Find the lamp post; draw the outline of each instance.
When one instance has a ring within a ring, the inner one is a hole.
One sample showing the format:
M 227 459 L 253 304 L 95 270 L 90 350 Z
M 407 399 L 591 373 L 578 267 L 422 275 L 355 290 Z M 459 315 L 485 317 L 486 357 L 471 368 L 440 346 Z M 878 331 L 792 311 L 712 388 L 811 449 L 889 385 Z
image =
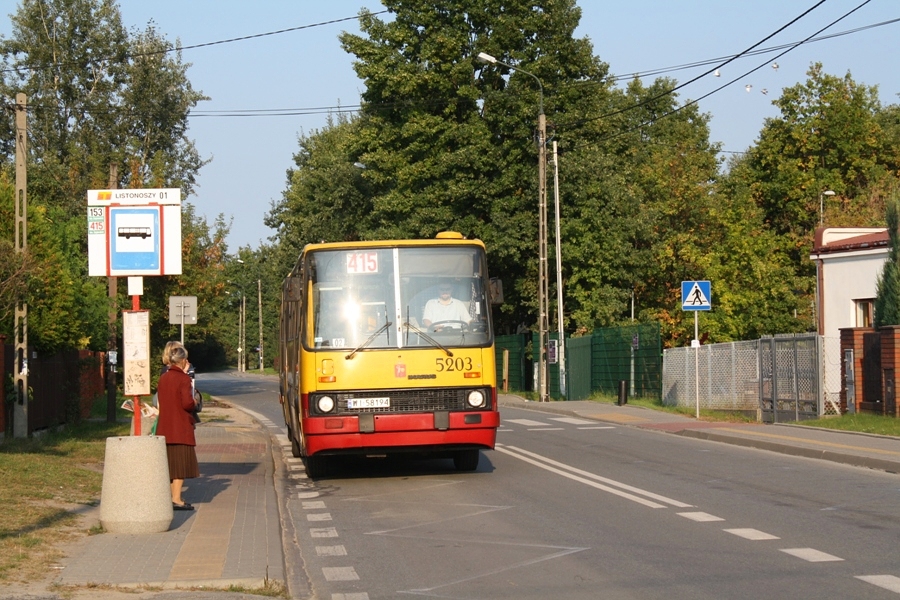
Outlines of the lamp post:
M 562 270 L 561 241 L 561 228 L 559 182 L 559 168 L 557 146 L 555 139 L 552 143 L 552 162 L 554 169 L 554 196 L 555 218 L 555 241 L 557 296 L 558 353 L 559 375 L 559 389 L 561 397 L 566 397 L 567 393 L 566 372 L 566 364 L 565 359 L 566 355 L 564 331 L 564 316 Z
M 836 193 L 830 189 L 820 192 L 819 196 L 820 204 L 819 210 L 820 222 L 820 227 L 822 227 L 824 222 L 824 197 L 827 196 L 831 197 L 836 195 Z
M 261 374 L 264 370 L 263 349 L 263 327 L 262 306 L 261 283 L 261 279 L 257 279 L 258 289 L 258 316 L 259 338 L 259 370 Z
M 239 298 L 238 304 L 239 320 L 237 332 L 238 336 L 237 348 L 238 358 L 238 372 L 245 372 L 244 350 L 245 352 L 245 317 L 246 299 L 242 287 L 238 292 Z M 225 291 L 226 294 L 231 295 L 231 291 Z
M 547 344 L 549 336 L 548 303 L 548 266 L 547 247 L 548 227 L 546 193 L 546 120 L 543 107 L 543 89 L 540 79 L 535 75 L 523 69 L 501 61 L 491 55 L 481 52 L 476 57 L 479 62 L 486 64 L 498 64 L 530 76 L 537 82 L 539 90 L 538 131 L 538 175 L 539 191 L 538 195 L 539 205 L 539 264 L 538 299 L 539 303 L 538 316 L 539 343 L 538 354 L 538 378 L 539 398 L 541 402 L 549 401 L 547 370 Z

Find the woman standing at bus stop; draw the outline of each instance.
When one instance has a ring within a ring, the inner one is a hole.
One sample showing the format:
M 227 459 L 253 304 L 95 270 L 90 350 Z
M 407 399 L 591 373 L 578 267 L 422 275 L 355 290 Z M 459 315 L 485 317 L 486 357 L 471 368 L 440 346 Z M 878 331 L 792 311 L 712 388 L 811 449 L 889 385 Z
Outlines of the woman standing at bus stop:
M 187 373 L 190 366 L 187 351 L 181 343 L 171 341 L 167 346 L 169 364 L 167 371 L 159 378 L 158 389 L 159 409 L 160 413 L 156 431 L 157 435 L 166 437 L 166 444 L 173 509 L 178 510 L 193 510 L 193 506 L 185 502 L 182 498 L 183 479 L 199 477 L 199 467 L 195 451 L 194 420 L 193 412 L 196 406 L 193 394 L 192 380 Z M 166 352 L 162 357 L 165 363 Z

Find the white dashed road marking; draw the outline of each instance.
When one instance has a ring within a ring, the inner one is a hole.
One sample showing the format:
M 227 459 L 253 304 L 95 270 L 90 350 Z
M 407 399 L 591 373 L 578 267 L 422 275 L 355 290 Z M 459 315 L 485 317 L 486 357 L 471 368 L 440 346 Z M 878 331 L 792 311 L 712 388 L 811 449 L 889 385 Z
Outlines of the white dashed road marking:
M 705 522 L 724 521 L 724 519 L 704 512 L 684 512 L 682 513 L 677 513 L 678 515 L 689 519 L 698 522 Z
M 346 548 L 342 545 L 337 545 L 333 546 L 316 546 L 316 551 L 318 556 L 346 556 L 347 554 Z
M 356 581 L 360 579 L 358 575 L 353 567 L 323 567 L 322 570 L 326 580 L 330 582 L 339 581 Z
M 844 559 L 835 556 L 810 548 L 793 548 L 791 549 L 779 549 L 783 552 L 810 562 L 828 562 L 843 561 Z
M 555 417 L 550 419 L 558 422 L 565 423 L 575 425 L 589 425 L 595 423 L 595 421 L 592 421 L 578 418 L 568 417 Z
M 331 521 L 332 517 L 330 513 L 311 513 L 306 515 L 308 521 L 313 522 Z
M 869 575 L 867 576 L 857 576 L 856 578 L 890 591 L 900 594 L 900 578 L 890 575 Z
M 311 537 L 316 538 L 334 538 L 338 537 L 338 534 L 336 528 L 331 527 L 329 528 L 311 528 L 310 533 Z
M 319 509 L 326 509 L 325 501 L 305 501 L 301 503 L 304 510 Z
M 767 540 L 776 540 L 781 538 L 752 528 L 738 528 L 736 529 L 724 529 L 724 531 L 743 538 L 754 541 Z
M 540 422 L 528 419 L 506 419 L 503 421 L 530 427 L 540 427 L 548 425 L 544 422 Z

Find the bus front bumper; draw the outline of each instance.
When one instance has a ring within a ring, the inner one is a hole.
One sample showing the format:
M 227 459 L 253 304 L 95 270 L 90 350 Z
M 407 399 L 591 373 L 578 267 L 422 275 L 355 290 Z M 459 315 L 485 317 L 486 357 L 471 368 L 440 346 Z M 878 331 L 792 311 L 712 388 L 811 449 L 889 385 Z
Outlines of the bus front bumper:
M 500 413 L 494 411 L 449 413 L 438 411 L 433 413 L 391 414 L 370 413 L 359 415 L 310 418 L 306 421 L 304 435 L 307 454 L 312 455 L 320 452 L 335 453 L 359 453 L 371 449 L 388 450 L 394 448 L 400 451 L 411 448 L 441 450 L 450 450 L 456 448 L 471 448 L 494 449 Z

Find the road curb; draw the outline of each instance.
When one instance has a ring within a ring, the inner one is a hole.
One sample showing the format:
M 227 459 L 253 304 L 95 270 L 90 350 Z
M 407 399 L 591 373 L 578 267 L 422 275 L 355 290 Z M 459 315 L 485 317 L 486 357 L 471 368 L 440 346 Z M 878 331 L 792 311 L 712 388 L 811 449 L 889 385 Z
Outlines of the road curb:
M 853 466 L 879 470 L 894 474 L 898 474 L 898 466 L 896 462 L 870 457 L 859 456 L 826 450 L 821 450 L 762 440 L 752 439 L 717 433 L 713 430 L 682 429 L 684 430 L 670 432 L 683 437 L 705 440 L 770 451 L 782 454 L 828 461 Z

